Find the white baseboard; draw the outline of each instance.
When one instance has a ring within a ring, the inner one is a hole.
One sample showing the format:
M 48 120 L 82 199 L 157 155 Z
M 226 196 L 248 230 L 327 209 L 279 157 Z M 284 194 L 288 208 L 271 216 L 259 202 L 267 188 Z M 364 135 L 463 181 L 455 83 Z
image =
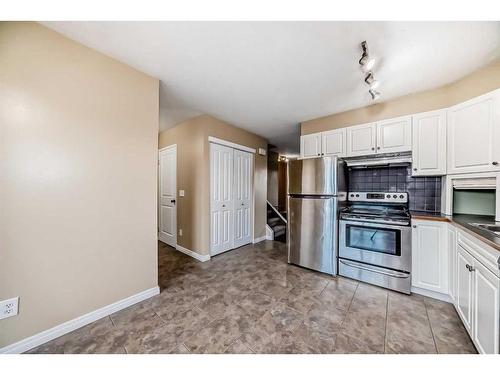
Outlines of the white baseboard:
M 264 236 L 256 238 L 253 240 L 253 244 L 256 244 L 263 241 L 268 239 L 267 236 Z
M 454 303 L 449 295 L 420 288 L 416 287 L 411 287 L 411 292 L 414 293 L 421 295 L 439 300 L 450 303 Z
M 22 353 L 84 326 L 137 303 L 159 294 L 160 291 L 158 286 L 154 287 L 126 298 L 71 320 L 39 333 L 7 346 L 0 348 L 0 353 L 13 354 Z
M 200 261 L 203 262 L 210 260 L 210 255 L 203 255 L 183 247 L 177 244 L 176 247 L 177 250 Z

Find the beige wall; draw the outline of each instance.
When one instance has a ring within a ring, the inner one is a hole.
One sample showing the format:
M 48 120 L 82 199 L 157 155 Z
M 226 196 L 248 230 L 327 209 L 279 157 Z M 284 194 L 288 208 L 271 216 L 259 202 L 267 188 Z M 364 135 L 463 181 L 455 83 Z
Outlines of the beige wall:
M 261 147 L 267 149 L 267 141 L 259 136 L 233 126 L 207 115 L 203 115 L 184 122 L 159 134 L 159 149 L 177 143 L 177 190 L 185 189 L 185 197 L 178 197 L 177 216 L 177 227 L 183 229 L 183 236 L 178 236 L 177 241 L 180 246 L 202 254 L 209 254 L 209 146 L 208 137 L 212 136 L 242 145 L 257 149 Z M 267 184 L 267 157 L 254 154 L 254 173 L 255 197 L 254 217 L 254 238 L 265 236 Z
M 0 299 L 20 296 L 19 315 L 0 321 L 0 347 L 17 341 L 157 285 L 156 204 L 156 181 L 159 84 L 157 80 L 66 38 L 36 23 L 4 23 L 0 24 Z
M 453 83 L 436 89 L 410 95 L 385 102 L 312 120 L 302 122 L 301 127 L 301 133 L 302 135 L 380 120 L 405 115 L 445 108 L 496 89 L 500 87 L 500 62 L 496 62 L 465 77 L 460 80 Z

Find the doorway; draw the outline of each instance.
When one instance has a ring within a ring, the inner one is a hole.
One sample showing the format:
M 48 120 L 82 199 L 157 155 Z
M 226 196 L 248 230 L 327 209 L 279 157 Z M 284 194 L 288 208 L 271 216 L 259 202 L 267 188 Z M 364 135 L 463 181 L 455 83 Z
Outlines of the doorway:
M 159 240 L 175 248 L 177 244 L 177 204 L 176 195 L 177 189 L 176 180 L 177 158 L 177 145 L 172 145 L 159 150 L 159 219 L 159 232 L 158 236 Z

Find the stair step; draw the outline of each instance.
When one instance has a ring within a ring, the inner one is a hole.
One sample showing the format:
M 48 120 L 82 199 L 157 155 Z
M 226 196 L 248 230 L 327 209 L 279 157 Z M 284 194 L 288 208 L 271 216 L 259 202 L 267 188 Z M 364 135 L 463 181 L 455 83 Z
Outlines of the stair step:
M 286 226 L 284 225 L 277 225 L 273 227 L 272 228 L 272 229 L 275 234 L 275 236 L 278 232 L 282 233 L 286 232 Z
M 277 217 L 272 217 L 274 218 L 270 218 L 267 220 L 267 224 L 272 227 L 274 225 L 281 222 L 281 219 Z
M 276 237 L 286 234 L 286 230 L 284 229 L 277 231 L 274 232 L 274 236 Z

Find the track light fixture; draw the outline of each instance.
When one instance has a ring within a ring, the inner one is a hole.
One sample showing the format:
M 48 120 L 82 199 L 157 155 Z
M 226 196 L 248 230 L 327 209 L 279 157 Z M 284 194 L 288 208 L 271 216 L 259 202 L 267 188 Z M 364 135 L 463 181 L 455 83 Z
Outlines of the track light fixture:
M 361 44 L 362 51 L 362 55 L 359 61 L 359 66 L 360 64 L 361 69 L 366 75 L 364 80 L 366 84 L 370 86 L 369 93 L 373 100 L 377 100 L 381 96 L 380 92 L 376 90 L 379 85 L 379 81 L 375 79 L 372 70 L 374 66 L 375 62 L 374 58 L 369 56 L 367 42 L 363 41 Z
M 362 41 L 361 46 L 363 51 L 362 56 L 359 61 L 361 68 L 365 73 L 369 71 L 373 68 L 375 63 L 375 59 L 369 56 L 368 52 L 367 41 Z

